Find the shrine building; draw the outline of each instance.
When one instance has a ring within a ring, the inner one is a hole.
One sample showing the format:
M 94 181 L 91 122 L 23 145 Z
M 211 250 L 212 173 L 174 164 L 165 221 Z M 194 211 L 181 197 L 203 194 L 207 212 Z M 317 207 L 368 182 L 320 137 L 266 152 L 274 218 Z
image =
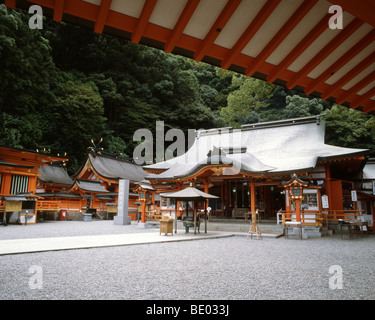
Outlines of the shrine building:
M 166 161 L 144 166 L 148 173 L 146 177 L 158 192 L 180 190 L 192 184 L 206 192 L 220 197 L 220 200 L 210 200 L 211 217 L 232 218 L 244 218 L 248 213 L 259 209 L 262 219 L 273 218 L 282 213 L 284 220 L 293 218 L 301 221 L 303 225 L 322 226 L 322 212 L 326 213 L 325 219 L 335 220 L 348 214 L 356 214 L 358 210 L 355 203 L 347 196 L 354 188 L 353 179 L 363 168 L 368 150 L 339 147 L 325 144 L 325 123 L 317 116 L 309 117 L 243 125 L 240 129 L 224 128 L 205 130 L 197 130 L 195 140 L 190 149 L 184 154 Z M 322 203 L 322 196 L 327 196 L 328 202 Z
M 23 224 L 27 223 L 29 224 L 36 223 L 36 218 L 37 212 L 50 211 L 56 211 L 59 207 L 59 203 L 55 201 L 45 201 L 43 198 L 36 195 L 37 187 L 37 181 L 40 176 L 39 168 L 45 167 L 51 164 L 62 164 L 69 160 L 64 157 L 54 156 L 40 152 L 8 147 L 0 145 L 0 221 L 4 224 L 15 222 L 17 221 Z

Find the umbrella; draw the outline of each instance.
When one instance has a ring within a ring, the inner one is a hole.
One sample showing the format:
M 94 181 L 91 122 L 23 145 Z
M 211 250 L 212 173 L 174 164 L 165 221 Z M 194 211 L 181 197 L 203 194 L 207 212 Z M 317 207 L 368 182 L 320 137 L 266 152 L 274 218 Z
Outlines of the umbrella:
M 218 199 L 219 197 L 200 191 L 200 190 L 193 187 L 188 187 L 184 189 L 179 191 L 174 192 L 162 193 L 159 195 L 162 197 L 171 198 L 182 201 L 195 201 L 193 202 L 209 199 Z M 194 231 L 196 235 L 196 204 L 194 207 Z M 207 232 L 207 221 L 205 218 L 205 232 Z M 177 213 L 176 215 L 176 233 L 177 231 Z

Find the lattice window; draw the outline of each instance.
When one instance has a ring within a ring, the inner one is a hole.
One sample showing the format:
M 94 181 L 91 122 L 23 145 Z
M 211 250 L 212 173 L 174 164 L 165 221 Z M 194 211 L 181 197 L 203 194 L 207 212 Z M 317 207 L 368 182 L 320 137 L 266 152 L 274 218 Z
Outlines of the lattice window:
M 29 176 L 17 175 L 13 175 L 12 177 L 10 194 L 15 194 L 26 193 L 28 189 Z

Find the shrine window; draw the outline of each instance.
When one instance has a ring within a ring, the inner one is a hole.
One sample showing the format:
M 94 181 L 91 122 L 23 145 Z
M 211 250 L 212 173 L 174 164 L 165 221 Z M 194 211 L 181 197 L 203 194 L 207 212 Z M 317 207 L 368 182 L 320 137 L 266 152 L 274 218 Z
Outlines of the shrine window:
M 16 195 L 14 194 L 26 193 L 28 190 L 28 186 L 29 178 L 28 176 L 18 175 L 13 175 L 12 177 L 10 193 L 11 194 Z

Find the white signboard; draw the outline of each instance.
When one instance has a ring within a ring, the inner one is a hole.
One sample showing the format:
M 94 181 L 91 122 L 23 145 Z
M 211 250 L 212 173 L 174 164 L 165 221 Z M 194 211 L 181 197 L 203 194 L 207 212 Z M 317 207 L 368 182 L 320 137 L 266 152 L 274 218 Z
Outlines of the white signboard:
M 329 208 L 328 197 L 327 195 L 324 195 L 320 198 L 322 198 L 322 208 L 327 209 Z
M 357 201 L 357 194 L 356 190 L 352 190 L 351 193 L 351 200 L 353 201 Z

